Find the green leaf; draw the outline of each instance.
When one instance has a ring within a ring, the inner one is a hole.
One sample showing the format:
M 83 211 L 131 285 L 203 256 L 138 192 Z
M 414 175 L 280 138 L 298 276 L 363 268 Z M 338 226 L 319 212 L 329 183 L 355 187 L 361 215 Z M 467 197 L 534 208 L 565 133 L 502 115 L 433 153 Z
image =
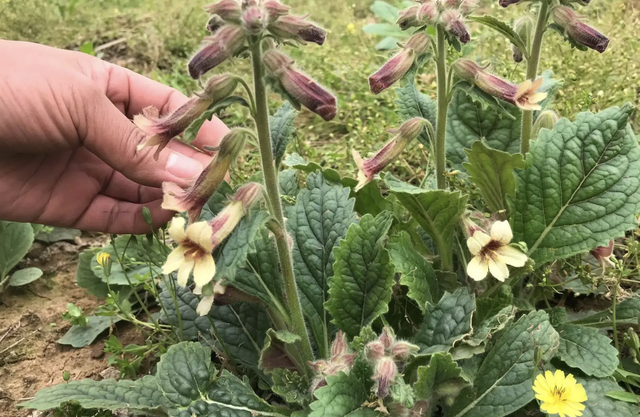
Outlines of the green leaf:
M 640 298 L 629 298 L 617 304 L 616 313 L 616 318 L 617 326 L 624 325 L 637 325 L 640 314 Z M 612 310 L 606 310 L 572 321 L 573 324 L 578 324 L 604 328 L 611 327 L 612 325 Z
M 420 253 L 416 251 L 408 233 L 404 231 L 391 238 L 388 245 L 388 249 L 391 261 L 395 266 L 395 271 L 402 274 L 400 278 L 400 284 L 407 286 L 409 290 L 407 296 L 416 302 L 424 314 L 427 303 L 432 303 L 434 299 L 439 299 L 441 295 L 436 278 L 435 272 L 431 265 Z
M 467 384 L 461 376 L 462 370 L 454 360 L 450 354 L 446 353 L 436 353 L 431 356 L 428 366 L 420 366 L 417 371 L 417 380 L 414 385 L 416 399 L 421 400 L 430 400 L 433 395 L 437 392 L 438 386 L 444 383 L 456 383 L 461 387 Z
M 129 280 L 133 285 L 137 284 L 136 276 L 146 276 L 150 274 L 157 275 L 161 274 L 161 267 L 153 264 L 162 265 L 166 259 L 166 255 L 158 242 L 154 239 L 154 243 L 150 251 L 141 244 L 141 239 L 147 239 L 144 236 L 138 237 L 131 235 L 124 235 L 116 238 L 114 243 L 102 248 L 101 252 L 106 252 L 111 256 L 112 260 L 110 275 L 107 277 L 104 273 L 103 267 L 99 265 L 95 256 L 91 261 L 91 268 L 95 275 L 99 277 L 104 282 L 113 285 L 129 286 Z M 119 263 L 119 258 L 124 258 L 123 264 Z
M 156 378 L 159 387 L 170 402 L 182 406 L 187 406 L 205 395 L 209 387 L 211 373 L 216 372 L 211 360 L 211 351 L 200 343 L 190 342 L 183 342 L 166 352 L 160 359 L 157 370 Z
M 463 341 L 463 345 L 465 345 L 473 347 L 482 346 L 488 343 L 492 335 L 503 329 L 513 321 L 517 313 L 517 309 L 515 306 L 509 305 L 498 311 L 495 315 L 484 320 L 480 325 L 473 329 L 472 335 Z M 461 355 L 462 348 L 461 351 L 455 352 L 459 355 Z M 475 350 L 472 349 L 475 355 Z M 463 348 L 467 346 L 460 346 Z M 483 347 L 482 352 L 485 351 Z
M 403 87 L 396 88 L 397 101 L 396 99 L 397 111 L 403 121 L 418 117 L 428 120 L 435 130 L 436 126 L 437 110 L 437 103 L 427 95 L 420 92 L 416 86 L 414 77 L 408 77 L 407 82 Z M 421 143 L 430 148 L 432 144 L 428 134 L 427 127 L 424 127 L 418 138 Z
M 81 288 L 85 288 L 89 294 L 102 298 L 107 298 L 109 291 L 107 284 L 104 282 L 96 275 L 91 267 L 91 263 L 95 255 L 100 252 L 100 249 L 90 249 L 80 253 L 78 265 L 75 277 L 77 283 Z
M 136 381 L 126 380 L 117 381 L 112 379 L 97 381 L 88 379 L 61 384 L 45 388 L 37 392 L 35 398 L 29 401 L 21 403 L 19 407 L 38 410 L 46 410 L 56 408 L 70 401 L 76 402 L 81 406 L 88 409 L 95 408 L 111 410 L 118 410 L 126 407 L 130 410 L 148 411 L 160 408 L 164 402 L 163 393 L 158 387 L 154 376 L 146 376 Z
M 477 325 L 494 316 L 503 309 L 513 304 L 513 294 L 510 286 L 505 284 L 500 286 L 500 288 L 490 297 L 481 297 L 476 300 L 477 308 L 473 318 L 474 324 Z
M 53 227 L 51 231 L 45 232 L 40 232 L 36 235 L 35 240 L 49 244 L 62 241 L 66 241 L 71 243 L 75 243 L 75 238 L 80 237 L 82 233 L 80 230 L 63 228 L 61 227 Z
M 378 0 L 373 2 L 370 8 L 371 12 L 377 17 L 390 23 L 397 27 L 396 22 L 398 18 L 398 14 L 399 10 L 398 8 L 384 1 Z
M 391 300 L 395 269 L 389 262 L 389 254 L 384 247 L 385 239 L 393 221 L 393 215 L 389 212 L 383 212 L 375 218 L 368 214 L 363 217 L 358 224 L 351 225 L 346 237 L 335 250 L 334 276 L 329 279 L 329 299 L 325 304 L 328 312 L 333 316 L 333 323 L 351 337 L 357 336 L 362 328 L 367 326 L 380 316 L 388 311 L 388 305 Z
M 398 201 L 408 210 L 411 215 L 433 240 L 438 249 L 441 258 L 442 268 L 452 267 L 452 257 L 451 250 L 453 235 L 459 219 L 466 208 L 467 196 L 463 196 L 458 192 L 450 192 L 442 190 L 427 190 L 402 182 L 391 175 L 386 175 L 385 180 L 390 192 L 397 197 Z
M 426 310 L 425 317 L 414 339 L 415 343 L 421 347 L 420 354 L 430 354 L 438 352 L 447 352 L 453 347 L 454 343 L 470 333 L 472 315 L 475 308 L 475 295 L 469 293 L 466 288 L 461 288 L 452 293 L 445 293 L 436 305 L 428 304 Z
M 280 172 L 279 175 L 279 182 L 281 194 L 284 196 L 295 198 L 299 191 L 299 186 L 298 182 L 297 171 L 292 169 L 288 169 Z
M 14 222 L 0 221 L 0 283 L 28 252 L 34 239 L 33 227 L 28 223 L 18 223 Z
M 484 25 L 503 35 L 525 55 L 525 58 L 528 54 L 528 49 L 521 37 L 517 34 L 513 28 L 506 23 L 490 15 L 486 15 L 482 16 L 470 16 L 469 19 Z
M 346 374 L 342 372 L 337 375 L 326 377 L 327 386 L 318 389 L 314 394 L 317 400 L 310 405 L 312 412 L 308 417 L 375 417 L 381 415 L 372 409 L 361 406 L 369 398 L 369 392 L 359 379 L 353 374 Z
M 632 404 L 637 405 L 639 399 L 637 395 L 631 392 L 624 391 L 618 390 L 606 392 L 606 396 L 620 401 L 624 401 Z
M 256 238 L 253 242 L 255 249 L 247 258 L 247 262 L 245 266 L 237 270 L 236 274 L 226 279 L 225 281 L 242 291 L 250 295 L 257 297 L 277 310 L 282 308 L 284 301 L 282 297 L 283 282 L 279 266 L 277 249 L 274 237 L 269 235 L 270 233 L 267 228 L 263 226 L 258 232 Z
M 43 273 L 41 269 L 34 267 L 22 269 L 13 273 L 9 281 L 9 285 L 15 287 L 26 285 L 42 277 Z
M 301 340 L 299 336 L 293 333 L 284 330 L 276 331 L 270 328 L 267 332 L 266 339 L 260 356 L 259 367 L 267 373 L 271 373 L 278 369 L 283 370 L 296 370 L 296 362 L 290 348 L 296 349 L 294 346 L 290 346 Z
M 199 316 L 196 311 L 199 300 L 188 288 L 176 287 L 175 302 L 169 289 L 162 285 L 162 291 L 159 296 L 159 300 L 166 311 L 161 313 L 160 320 L 172 326 L 176 334 L 184 340 L 198 340 L 202 338 L 210 342 L 214 339 L 212 325 L 215 325 L 233 360 L 242 365 L 256 369 L 266 332 L 271 325 L 266 311 L 261 307 L 255 304 L 241 303 L 223 306 L 214 306 L 208 316 Z M 220 341 L 215 340 L 217 349 L 221 350 Z M 176 312 L 176 302 L 180 316 L 180 321 Z
M 100 316 L 91 316 L 87 318 L 87 326 L 81 326 L 75 325 L 70 328 L 64 336 L 56 342 L 63 345 L 70 345 L 75 348 L 80 348 L 92 344 L 97 337 L 111 326 L 121 320 L 119 317 Z
M 508 153 L 489 148 L 482 141 L 475 141 L 470 149 L 465 149 L 469 163 L 463 163 L 463 166 L 469 174 L 469 180 L 477 186 L 482 196 L 484 201 L 491 212 L 498 212 L 508 209 L 507 196 L 515 196 L 516 182 L 514 170 L 524 168 L 524 160 L 521 153 L 512 155 Z
M 311 400 L 311 396 L 309 384 L 306 378 L 300 375 L 298 372 L 286 369 L 274 369 L 272 374 L 273 384 L 271 388 L 273 392 L 285 399 L 286 402 L 292 404 L 308 404 Z
M 613 391 L 621 391 L 620 387 L 613 379 L 609 378 L 600 379 L 576 376 L 577 382 L 583 385 L 587 394 L 587 399 L 582 417 L 637 417 L 640 412 L 640 409 L 637 405 L 633 405 L 626 402 L 611 398 L 607 394 Z
M 640 210 L 640 178 L 640 148 L 627 121 L 634 108 L 630 105 L 608 109 L 596 114 L 588 112 L 578 114 L 574 123 L 562 118 L 551 131 L 543 130 L 537 140 L 532 143 L 532 150 L 526 161 L 526 168 L 517 174 L 517 187 L 511 223 L 514 233 L 514 241 L 525 241 L 529 249 L 529 256 L 540 264 L 586 252 L 598 246 L 604 246 L 610 241 L 637 227 L 636 213 Z
M 543 361 L 549 360 L 554 355 L 559 336 L 550 324 L 546 313 L 542 311 L 536 311 L 522 317 L 502 334 L 484 360 L 477 373 L 473 389 L 465 390 L 457 399 L 455 405 L 446 413 L 447 417 L 503 417 L 521 408 L 534 399 L 534 393 L 532 389 L 532 376 L 535 369 L 534 358 L 537 351 L 541 352 Z
M 398 38 L 397 40 L 395 36 L 387 36 L 375 45 L 376 50 L 383 51 L 394 49 L 398 46 Z M 371 26 L 369 25 L 368 25 L 364 27 Z M 363 28 L 363 32 L 364 30 L 366 28 Z
M 329 353 L 329 320 L 324 304 L 328 298 L 328 278 L 333 276 L 334 248 L 346 234 L 350 224 L 355 220 L 354 208 L 354 200 L 349 198 L 350 189 L 338 184 L 329 184 L 319 171 L 308 175 L 306 188 L 299 193 L 295 205 L 287 210 L 287 227 L 293 239 L 293 258 L 295 274 L 299 289 L 302 307 L 319 350 L 319 357 L 326 357 Z
M 210 121 L 214 115 L 220 112 L 233 104 L 239 104 L 250 109 L 250 105 L 242 96 L 230 96 L 219 102 L 212 105 L 186 129 L 182 137 L 182 141 L 189 144 L 195 140 L 199 131 L 206 121 Z
M 597 329 L 570 324 L 564 324 L 555 327 L 560 336 L 560 343 L 557 356 L 569 366 L 579 369 L 589 376 L 602 377 L 611 376 L 619 365 L 618 355 L 618 351 L 612 346 L 611 341 L 607 336 L 600 333 Z
M 365 25 L 362 29 L 364 33 L 372 35 L 384 36 L 393 40 L 393 44 L 389 41 L 390 48 L 385 49 L 394 49 L 397 45 L 398 39 L 403 39 L 407 38 L 407 34 L 401 31 L 398 26 L 394 24 L 384 23 L 374 23 Z
M 226 241 L 216 261 L 216 275 L 214 279 L 217 282 L 229 280 L 233 280 L 238 270 L 246 265 L 248 255 L 255 252 L 255 242 L 259 231 L 269 217 L 268 212 L 255 210 L 244 216 L 238 225 Z
M 393 204 L 386 198 L 382 197 L 380 187 L 379 189 L 380 180 L 374 179 L 357 192 L 353 192 L 353 196 L 355 197 L 355 211 L 362 216 L 369 214 L 376 216 L 385 210 L 392 211 L 393 209 Z M 354 188 L 358 181 L 353 180 L 353 186 Z M 348 181 L 343 181 L 343 185 L 351 186 L 352 185 L 344 182 Z
M 285 102 L 274 115 L 270 117 L 270 130 L 273 153 L 273 156 L 276 162 L 276 166 L 279 166 L 288 144 L 295 132 L 294 121 L 297 114 L 298 113 L 289 102 Z
M 519 152 L 521 129 L 521 111 L 514 106 L 506 105 L 507 112 L 511 117 L 491 106 L 487 107 L 473 100 L 469 94 L 461 89 L 456 89 L 448 108 L 446 136 L 447 150 L 447 158 L 455 168 L 462 169 L 462 163 L 467 160 L 464 148 L 470 148 L 475 141 L 482 140 L 491 148 L 513 154 Z

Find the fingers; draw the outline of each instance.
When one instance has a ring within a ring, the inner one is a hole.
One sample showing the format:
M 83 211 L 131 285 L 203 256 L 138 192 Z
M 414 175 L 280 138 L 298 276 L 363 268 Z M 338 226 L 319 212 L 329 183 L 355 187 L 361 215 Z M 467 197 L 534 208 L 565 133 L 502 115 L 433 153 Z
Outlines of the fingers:
M 106 196 L 120 200 L 133 203 L 143 204 L 162 199 L 163 195 L 161 188 L 143 186 L 127 178 L 119 172 L 113 171 L 111 177 L 103 188 L 100 193 Z
M 145 234 L 150 232 L 150 227 L 145 221 L 142 215 L 142 209 L 146 206 L 151 211 L 152 222 L 154 230 L 165 224 L 173 217 L 173 213 L 164 210 L 160 207 L 161 200 L 152 201 L 146 204 L 140 204 L 125 202 L 102 195 L 97 195 L 83 214 L 72 227 L 88 231 L 99 231 L 107 233 L 120 234 L 128 233 L 133 234 Z
M 112 64 L 104 63 L 107 67 L 106 75 L 108 78 L 105 89 L 106 96 L 129 118 L 141 113 L 143 109 L 149 106 L 154 106 L 164 115 L 173 112 L 189 99 L 178 91 L 134 72 Z M 192 145 L 202 148 L 204 146 L 216 146 L 222 138 L 229 130 L 224 123 L 214 116 L 212 120 L 204 123 Z

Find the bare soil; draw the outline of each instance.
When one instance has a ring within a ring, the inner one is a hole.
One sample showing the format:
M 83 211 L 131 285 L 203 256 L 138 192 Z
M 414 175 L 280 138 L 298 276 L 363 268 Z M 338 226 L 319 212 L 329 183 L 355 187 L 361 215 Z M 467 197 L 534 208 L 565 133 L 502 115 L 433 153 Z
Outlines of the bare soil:
M 25 262 L 25 266 L 39 266 L 45 273 L 44 277 L 24 287 L 10 288 L 0 295 L 0 417 L 26 417 L 32 414 L 27 410 L 17 410 L 16 405 L 34 396 L 37 391 L 45 387 L 63 382 L 63 371 L 69 371 L 72 381 L 87 378 L 100 379 L 104 376 L 113 378 L 113 368 L 107 369 L 107 359 L 103 352 L 103 338 L 99 338 L 93 345 L 80 349 L 60 345 L 55 342 L 72 326 L 61 318 L 68 302 L 72 302 L 89 314 L 101 302 L 76 285 L 75 274 L 79 249 L 102 244 L 100 237 L 76 238 L 76 244 L 58 242 L 46 247 L 36 242 Z M 144 342 L 132 326 L 124 325 L 112 330 L 123 344 Z

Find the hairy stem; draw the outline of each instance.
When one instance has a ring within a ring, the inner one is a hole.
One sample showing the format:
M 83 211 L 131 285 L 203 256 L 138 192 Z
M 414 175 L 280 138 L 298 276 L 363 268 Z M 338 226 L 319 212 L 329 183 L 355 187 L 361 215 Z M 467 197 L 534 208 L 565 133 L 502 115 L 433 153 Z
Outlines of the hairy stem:
M 282 230 L 285 230 L 285 224 L 279 189 L 278 174 L 274 161 L 269 128 L 269 116 L 264 78 L 264 66 L 262 58 L 262 51 L 261 40 L 256 40 L 251 47 L 256 108 L 256 122 L 258 134 L 262 166 L 268 203 L 271 214 Z M 291 250 L 287 241 L 287 235 L 276 236 L 276 241 L 280 263 L 282 270 L 286 299 L 290 312 L 292 326 L 291 330 L 301 338 L 299 343 L 302 356 L 305 362 L 315 360 L 307 331 L 298 293 L 297 286 L 294 275 Z
M 446 48 L 444 28 L 439 25 L 437 27 L 437 47 L 436 56 L 437 60 L 436 64 L 437 72 L 437 115 L 435 144 L 436 154 L 435 158 L 437 189 L 446 189 L 445 162 L 445 142 L 448 102 L 448 94 L 447 90 L 448 78 L 446 67 L 446 56 L 447 52 Z
M 537 76 L 542 44 L 543 36 L 546 30 L 549 14 L 549 0 L 543 0 L 541 4 L 534 36 L 533 40 L 527 61 L 527 66 L 526 79 L 530 80 L 534 80 Z M 533 121 L 533 111 L 523 111 L 522 119 L 521 140 L 521 153 L 526 156 L 526 153 L 529 152 Z

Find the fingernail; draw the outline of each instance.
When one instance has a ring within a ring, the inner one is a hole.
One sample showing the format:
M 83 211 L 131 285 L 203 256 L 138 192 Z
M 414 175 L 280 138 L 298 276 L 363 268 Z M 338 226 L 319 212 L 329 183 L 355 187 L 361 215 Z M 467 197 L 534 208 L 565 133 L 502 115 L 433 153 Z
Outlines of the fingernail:
M 200 175 L 203 170 L 203 166 L 198 161 L 178 153 L 172 153 L 167 160 L 166 169 L 169 173 L 178 177 L 186 179 L 194 178 Z

